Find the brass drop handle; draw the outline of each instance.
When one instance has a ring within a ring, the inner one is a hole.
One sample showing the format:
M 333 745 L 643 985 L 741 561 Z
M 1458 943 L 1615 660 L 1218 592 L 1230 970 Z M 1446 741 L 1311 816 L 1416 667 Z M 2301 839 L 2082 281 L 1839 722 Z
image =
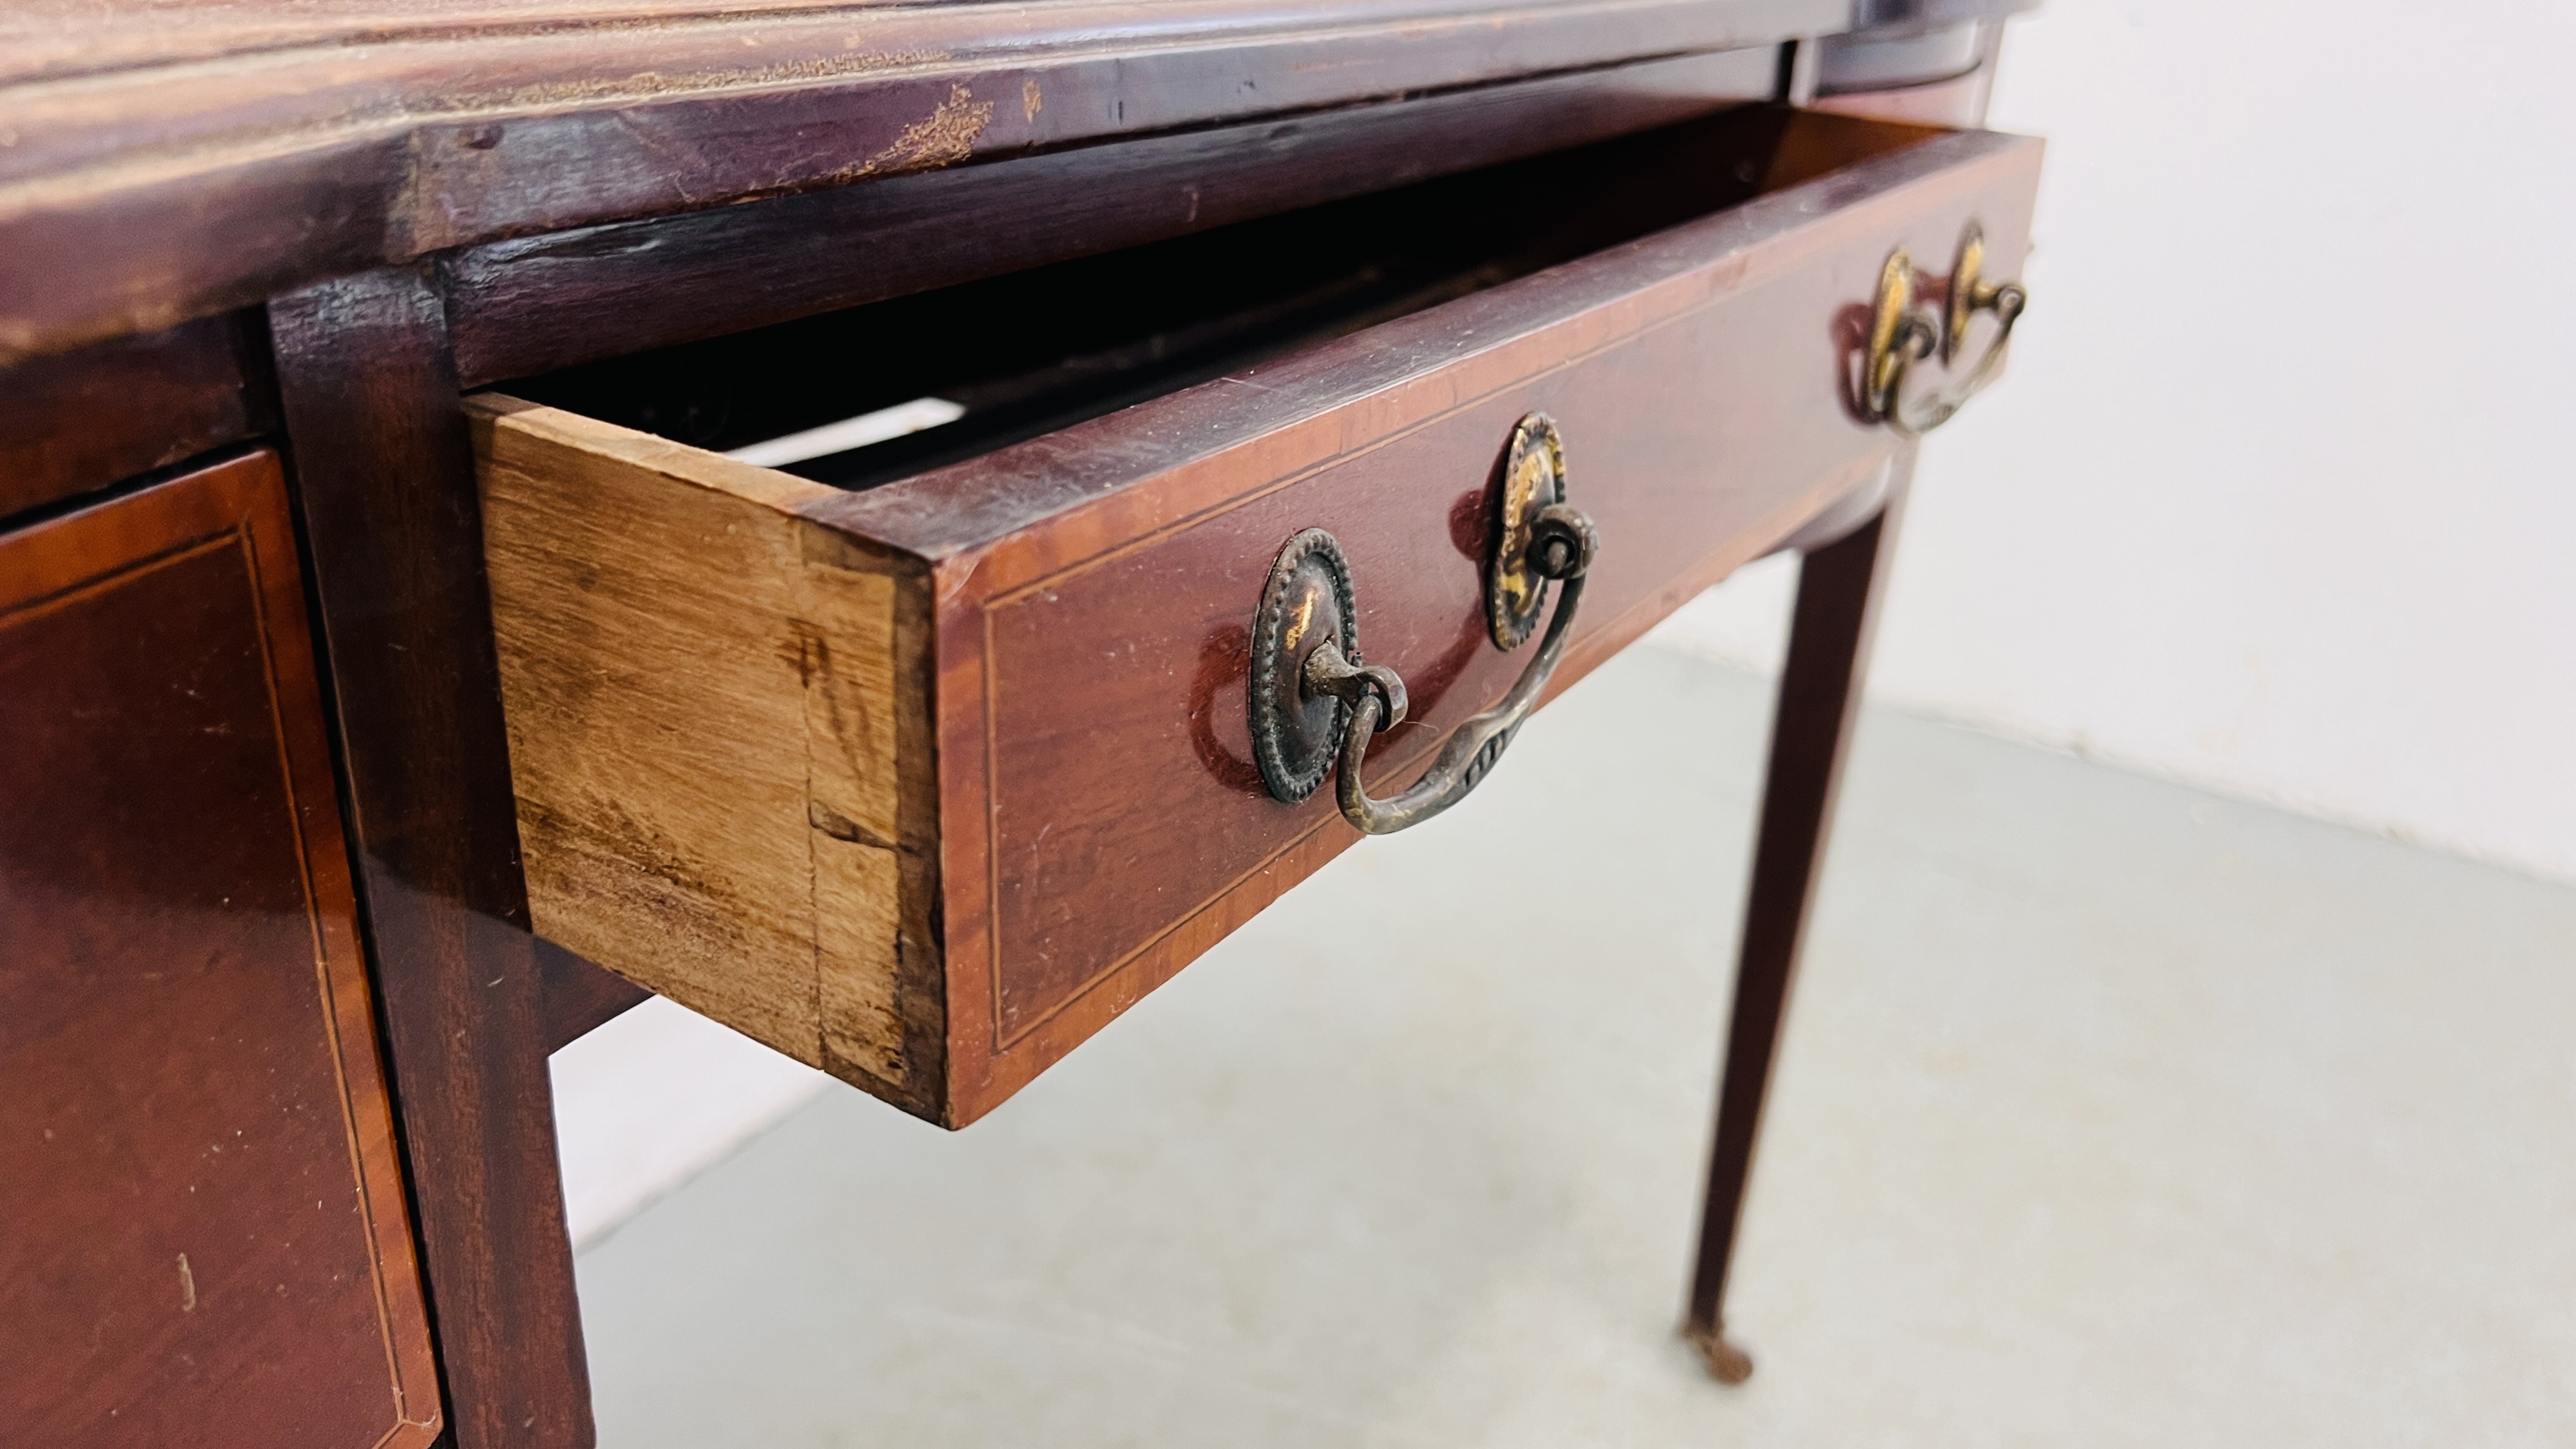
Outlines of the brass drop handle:
M 2011 334 L 2027 303 L 2027 290 L 2017 282 L 1990 283 L 1983 277 L 1985 249 L 1981 227 L 1972 221 L 1964 231 L 1941 309 L 1917 305 L 1916 293 L 1923 280 L 1903 247 L 1892 253 L 1882 267 L 1861 371 L 1859 409 L 1863 415 L 1911 438 L 1945 423 L 1992 378 L 2005 357 Z M 1981 312 L 1993 312 L 1999 324 L 1996 333 L 1962 385 L 1946 395 L 1908 407 L 1902 388 L 1912 365 L 1937 354 L 1945 368 L 1955 365 L 1975 316 Z
M 1403 686 L 1390 669 L 1351 664 L 1328 638 L 1309 655 L 1300 675 L 1305 691 L 1339 700 L 1351 710 L 1338 759 L 1337 802 L 1344 817 L 1365 834 L 1388 834 L 1436 816 L 1465 797 L 1494 765 L 1533 709 L 1564 652 L 1588 567 L 1598 543 L 1590 520 L 1571 506 L 1559 503 L 1542 510 L 1533 523 L 1532 563 L 1539 574 L 1560 582 L 1555 611 L 1537 651 L 1510 692 L 1497 705 L 1468 719 L 1445 741 L 1433 764 L 1414 784 L 1387 800 L 1368 796 L 1360 770 L 1375 734 L 1400 722 L 1406 709 Z
M 1402 722 L 1409 705 L 1403 681 L 1393 670 L 1360 661 L 1350 570 L 1337 541 L 1324 529 L 1306 529 L 1290 540 L 1273 565 L 1254 628 L 1250 712 L 1255 758 L 1271 795 L 1290 804 L 1303 800 L 1338 766 L 1336 800 L 1345 819 L 1366 834 L 1388 834 L 1439 815 L 1475 789 L 1533 710 L 1567 647 L 1587 571 L 1597 551 L 1597 534 L 1588 517 L 1563 501 L 1562 447 L 1552 420 L 1535 413 L 1518 424 L 1506 462 L 1488 585 L 1488 624 L 1497 647 L 1512 649 L 1527 641 L 1551 581 L 1557 584 L 1555 607 L 1535 654 L 1501 702 L 1460 724 L 1420 779 L 1389 799 L 1367 794 L 1361 768 L 1374 737 Z

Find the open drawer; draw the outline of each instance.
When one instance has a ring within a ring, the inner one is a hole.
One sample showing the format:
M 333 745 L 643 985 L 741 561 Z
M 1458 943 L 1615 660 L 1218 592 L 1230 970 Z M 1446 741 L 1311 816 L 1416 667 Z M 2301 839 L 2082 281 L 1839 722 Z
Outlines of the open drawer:
M 1255 739 L 1256 674 L 1275 692 L 1324 633 L 1402 677 L 1411 711 L 1369 749 L 1365 784 L 1382 795 L 1417 777 L 1461 722 L 1506 698 L 1541 644 L 1504 648 L 1492 600 L 1508 499 L 1554 467 L 1539 416 L 1561 437 L 1563 493 L 1599 539 L 1547 692 L 1564 687 L 1695 593 L 1871 487 L 1901 443 L 1874 380 L 1928 397 L 1963 386 L 1999 321 L 1963 312 L 1956 356 L 1934 343 L 1961 238 L 1981 228 L 1985 277 L 2017 276 L 2038 172 L 2038 142 L 1761 108 L 1295 215 L 516 384 L 472 400 L 493 601 L 531 906 L 541 935 L 918 1114 L 955 1126 L 976 1118 L 1357 838 L 1331 783 L 1290 804 Z M 1309 529 L 1329 530 L 1347 567 L 1350 632 L 1257 618 L 1282 549 Z M 1872 376 L 1891 330 L 1923 360 Z M 749 459 L 838 446 L 843 451 L 771 468 Z

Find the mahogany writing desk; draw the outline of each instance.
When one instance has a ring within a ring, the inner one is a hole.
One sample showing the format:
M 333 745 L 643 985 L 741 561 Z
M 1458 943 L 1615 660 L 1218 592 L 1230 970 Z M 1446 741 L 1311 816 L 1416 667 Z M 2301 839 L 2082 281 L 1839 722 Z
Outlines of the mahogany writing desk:
M 361 0 L 297 4 L 22 5 L 0 20 L 0 1213 L 0 1440 L 69 1444 L 569 1446 L 592 1438 L 545 1071 L 550 1050 L 659 992 L 931 1121 L 969 1124 L 1339 851 L 1437 814 L 1476 788 L 1531 710 L 1742 562 L 1785 547 L 1803 552 L 1687 1328 L 1723 1380 L 1750 1370 L 1720 1334 L 1720 1302 L 1764 1089 L 1916 438 L 1994 376 L 2015 318 L 2039 146 L 1974 130 L 2008 0 L 1406 0 L 1286 8 L 1216 0 L 826 6 L 790 0 Z

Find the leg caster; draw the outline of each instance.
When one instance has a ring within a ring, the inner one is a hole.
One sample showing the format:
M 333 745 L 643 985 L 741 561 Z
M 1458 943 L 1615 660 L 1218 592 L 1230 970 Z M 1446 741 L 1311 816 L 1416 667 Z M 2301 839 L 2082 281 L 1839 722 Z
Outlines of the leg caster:
M 1722 1329 L 1706 1329 L 1685 1325 L 1684 1336 L 1700 1353 L 1712 1379 L 1729 1386 L 1739 1385 L 1747 1381 L 1753 1372 L 1754 1362 L 1747 1353 L 1725 1339 Z

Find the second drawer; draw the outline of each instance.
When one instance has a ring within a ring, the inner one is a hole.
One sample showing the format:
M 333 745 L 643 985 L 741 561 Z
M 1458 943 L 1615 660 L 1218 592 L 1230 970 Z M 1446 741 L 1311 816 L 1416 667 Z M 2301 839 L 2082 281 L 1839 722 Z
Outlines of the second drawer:
M 473 401 L 491 584 L 531 905 L 538 931 L 609 968 L 934 1121 L 975 1119 L 1358 837 L 1325 787 L 1292 805 L 1265 784 L 1251 736 L 1253 630 L 1272 565 L 1301 531 L 1327 529 L 1348 561 L 1360 650 L 1407 684 L 1411 713 L 1369 754 L 1368 784 L 1384 794 L 1416 776 L 1460 722 L 1504 698 L 1537 646 L 1498 647 L 1486 603 L 1505 458 L 1525 418 L 1551 418 L 1563 444 L 1565 496 L 1597 525 L 1599 549 L 1552 693 L 1685 601 L 1870 483 L 1900 440 L 1871 416 L 1867 354 L 1891 255 L 1904 248 L 1936 289 L 1971 229 L 1982 230 L 1986 276 L 2018 273 L 2039 164 L 2036 141 L 1759 110 L 1499 172 L 1416 211 L 1437 238 L 1372 262 L 1368 237 L 1337 242 L 1361 261 L 1263 291 L 1230 272 L 1222 238 L 1141 305 L 1173 312 L 1147 340 L 1089 352 L 1037 335 L 994 335 L 993 348 L 1059 359 L 948 390 L 968 404 L 955 423 L 786 473 L 603 419 L 602 388 L 654 393 L 624 416 L 729 445 L 706 352 L 550 382 Z M 918 344 L 941 357 L 936 293 L 882 323 L 780 342 L 804 349 Z M 1332 249 L 1313 232 L 1267 254 L 1289 267 Z M 830 393 L 830 368 L 806 365 L 807 391 Z M 1188 316 L 1194 284 L 1223 305 Z

